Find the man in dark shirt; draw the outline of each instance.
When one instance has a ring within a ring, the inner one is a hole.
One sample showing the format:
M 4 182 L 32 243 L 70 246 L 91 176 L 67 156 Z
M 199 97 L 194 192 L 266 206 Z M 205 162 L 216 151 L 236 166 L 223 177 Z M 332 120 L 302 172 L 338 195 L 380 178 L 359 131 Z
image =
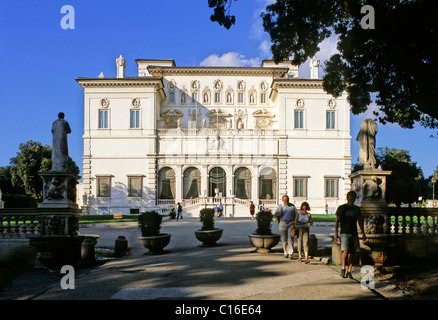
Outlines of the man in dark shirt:
M 183 219 L 182 212 L 182 207 L 180 203 L 178 201 L 177 208 L 177 222 L 179 219 L 180 216 L 182 220 Z
M 353 254 L 359 252 L 360 248 L 357 227 L 358 223 L 363 235 L 362 237 L 364 241 L 366 239 L 361 215 L 360 208 L 353 204 L 356 198 L 356 194 L 353 190 L 347 193 L 347 203 L 339 206 L 336 212 L 335 235 L 334 241 L 338 243 L 338 227 L 340 224 L 340 229 L 342 257 L 342 262 L 341 277 L 347 277 L 352 278 L 351 271 L 353 263 Z M 348 262 L 348 269 L 346 273 L 346 265 Z

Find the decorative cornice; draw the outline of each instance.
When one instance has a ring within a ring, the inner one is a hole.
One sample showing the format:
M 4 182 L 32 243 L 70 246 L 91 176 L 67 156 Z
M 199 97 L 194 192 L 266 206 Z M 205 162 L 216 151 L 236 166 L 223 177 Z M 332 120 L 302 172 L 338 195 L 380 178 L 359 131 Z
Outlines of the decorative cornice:
M 276 101 L 278 95 L 278 91 L 284 89 L 323 89 L 323 79 L 317 79 L 295 78 L 289 78 L 285 79 L 275 79 L 272 81 L 271 88 L 270 98 L 272 101 Z
M 272 68 L 266 67 L 262 68 L 248 67 L 174 67 L 152 66 L 148 66 L 148 70 L 151 75 L 155 77 L 161 77 L 171 75 L 216 75 L 251 76 L 270 76 L 276 78 L 280 78 L 285 77 L 289 69 L 287 68 Z
M 115 87 L 154 87 L 159 90 L 164 88 L 163 82 L 161 78 L 131 77 L 126 77 L 124 78 L 77 78 L 76 80 L 82 88 Z
M 291 88 L 318 89 L 322 89 L 323 79 L 316 79 L 296 78 L 293 78 L 289 79 L 274 79 L 271 85 L 272 89 L 276 90 L 286 88 Z
M 157 93 L 162 101 L 164 100 L 166 96 L 163 89 L 164 87 L 163 82 L 161 78 L 143 77 L 127 77 L 123 78 L 77 78 L 76 80 L 80 86 L 84 89 L 89 88 L 116 88 L 141 87 L 145 88 L 147 87 L 156 89 Z

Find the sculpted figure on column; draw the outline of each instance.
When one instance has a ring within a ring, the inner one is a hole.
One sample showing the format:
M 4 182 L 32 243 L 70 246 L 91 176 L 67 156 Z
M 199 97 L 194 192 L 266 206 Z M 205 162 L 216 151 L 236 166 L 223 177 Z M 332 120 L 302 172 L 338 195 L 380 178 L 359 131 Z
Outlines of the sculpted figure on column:
M 51 131 L 53 136 L 52 153 L 52 168 L 51 172 L 67 172 L 66 164 L 69 157 L 68 153 L 67 134 L 71 133 L 71 129 L 68 122 L 64 118 L 64 113 L 60 112 L 57 120 L 53 122 L 52 129 Z
M 360 148 L 359 153 L 359 162 L 363 165 L 365 170 L 368 169 L 375 169 L 376 165 L 375 149 L 376 141 L 375 137 L 377 133 L 377 126 L 376 122 L 370 119 L 366 119 L 362 121 L 360 129 L 356 139 L 359 143 Z

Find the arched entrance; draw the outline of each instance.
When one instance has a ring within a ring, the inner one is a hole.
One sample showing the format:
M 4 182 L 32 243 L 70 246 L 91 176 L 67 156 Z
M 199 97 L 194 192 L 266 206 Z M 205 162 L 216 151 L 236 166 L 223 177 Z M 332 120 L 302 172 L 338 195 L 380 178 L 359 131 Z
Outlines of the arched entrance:
M 176 181 L 175 176 L 176 178 L 175 172 L 172 168 L 168 167 L 163 167 L 165 168 L 160 169 L 158 173 L 158 198 L 161 199 L 175 199 L 175 183 Z
M 226 195 L 226 173 L 224 169 L 220 167 L 215 167 L 210 170 L 209 175 L 209 196 L 212 197 L 216 196 L 216 191 L 217 189 L 218 193 L 222 193 L 222 196 L 225 197 Z
M 234 175 L 234 193 L 237 198 L 244 199 L 251 199 L 252 197 L 252 176 L 251 172 L 248 168 L 244 167 L 242 167 L 237 169 Z
M 273 168 L 267 167 L 262 170 L 260 174 L 259 183 L 259 198 L 262 199 L 277 199 L 277 191 L 276 193 L 277 185 L 277 178 L 275 170 Z
M 197 198 L 199 197 L 201 188 L 201 175 L 200 170 L 194 167 L 189 167 L 184 171 L 183 180 L 183 199 Z

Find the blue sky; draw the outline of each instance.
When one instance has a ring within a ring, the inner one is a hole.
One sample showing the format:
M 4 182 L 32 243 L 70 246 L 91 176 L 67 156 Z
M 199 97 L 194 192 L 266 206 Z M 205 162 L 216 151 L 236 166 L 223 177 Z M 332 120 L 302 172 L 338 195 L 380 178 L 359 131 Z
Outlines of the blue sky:
M 82 90 L 75 80 L 79 77 L 97 77 L 101 71 L 108 78 L 116 75 L 115 60 L 121 53 L 127 61 L 126 76 L 137 76 L 135 59 L 174 59 L 177 66 L 224 65 L 243 66 L 260 66 L 261 60 L 271 58 L 269 50 L 269 36 L 263 31 L 260 13 L 266 6 L 267 0 L 239 1 L 234 3 L 232 9 L 237 19 L 237 24 L 228 30 L 210 21 L 211 10 L 205 0 L 180 1 L 174 0 L 126 0 L 122 1 L 106 0 L 0 0 L 0 166 L 8 165 L 10 158 L 16 155 L 19 144 L 31 140 L 51 145 L 51 125 L 60 110 L 64 112 L 73 132 L 69 136 L 69 154 L 82 170 L 83 98 Z M 410 130 L 401 128 L 393 124 L 384 125 L 378 124 L 377 147 L 385 146 L 409 150 L 413 160 L 422 168 L 425 176 L 431 175 L 438 164 L 438 139 L 429 137 L 437 131 L 420 127 Z M 357 163 L 358 147 L 355 138 L 363 119 L 374 116 L 370 114 L 351 116 L 352 161 Z M 75 29 L 62 29 L 60 23 L 65 14 L 61 13 L 63 5 L 71 5 L 74 9 Z M 316 56 L 323 61 L 335 51 L 335 39 L 329 39 L 321 45 L 321 52 Z M 309 69 L 307 64 L 300 67 L 300 76 L 309 77 Z

